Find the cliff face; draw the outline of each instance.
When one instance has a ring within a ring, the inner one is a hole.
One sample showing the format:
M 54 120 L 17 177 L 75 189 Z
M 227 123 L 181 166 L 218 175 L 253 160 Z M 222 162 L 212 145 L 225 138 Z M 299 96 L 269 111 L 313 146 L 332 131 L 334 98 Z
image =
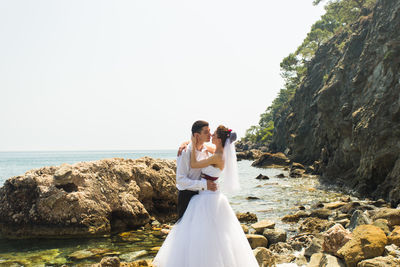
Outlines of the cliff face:
M 309 164 L 318 161 L 323 179 L 357 191 L 362 195 L 390 200 L 395 205 L 400 202 L 400 1 L 378 0 L 371 14 L 360 18 L 352 27 L 351 33 L 342 33 L 337 35 L 319 49 L 309 66 L 307 76 L 291 101 L 288 109 L 284 110 L 275 121 L 274 139 L 270 148 L 274 151 L 286 151 L 293 161 Z

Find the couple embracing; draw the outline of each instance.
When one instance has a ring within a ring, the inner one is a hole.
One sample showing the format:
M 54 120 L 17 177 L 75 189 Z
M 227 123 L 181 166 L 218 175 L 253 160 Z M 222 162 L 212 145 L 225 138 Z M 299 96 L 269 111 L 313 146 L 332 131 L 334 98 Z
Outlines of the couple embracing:
M 177 161 L 177 174 L 176 179 L 178 190 L 178 221 L 171 230 L 155 258 L 153 264 L 158 267 L 254 267 L 259 266 L 240 224 L 225 195 L 220 190 L 230 193 L 239 189 L 238 173 L 234 143 L 236 139 L 236 134 L 224 126 L 219 126 L 212 135 L 212 143 L 216 146 L 214 147 L 204 145 L 211 139 L 209 124 L 204 121 L 196 121 L 192 127 L 192 139 L 187 148 L 183 150 Z

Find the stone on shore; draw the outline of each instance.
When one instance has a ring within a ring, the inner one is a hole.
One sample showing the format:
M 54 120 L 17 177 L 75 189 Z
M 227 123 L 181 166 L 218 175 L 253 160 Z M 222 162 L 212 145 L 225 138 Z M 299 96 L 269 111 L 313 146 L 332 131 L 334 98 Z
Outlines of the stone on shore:
M 388 237 L 388 244 L 395 244 L 396 246 L 400 246 L 400 226 L 396 226 L 389 236 Z
M 254 167 L 269 168 L 278 167 L 289 166 L 290 164 L 290 160 L 282 153 L 281 152 L 274 154 L 270 153 L 266 153 L 262 154 L 260 158 L 253 162 L 252 165 Z
M 351 236 L 351 232 L 346 229 L 340 224 L 336 224 L 324 233 L 324 241 L 322 245 L 323 250 L 326 252 L 336 255 L 338 250 L 351 239 L 352 235 Z
M 318 267 L 322 266 L 337 267 L 344 267 L 346 266 L 344 262 L 340 259 L 336 257 L 329 254 L 323 253 L 317 253 L 312 255 L 308 264 L 307 263 L 307 267 Z
M 345 244 L 342 248 L 338 250 L 337 254 L 344 258 L 346 263 L 348 267 L 355 267 L 357 263 L 364 260 L 382 256 L 387 242 L 387 238 L 384 232 L 379 228 L 375 226 L 371 225 L 360 225 L 353 231 L 353 235 L 352 239 Z
M 0 231 L 3 236 L 10 239 L 21 238 L 44 238 L 87 237 L 102 236 L 117 232 L 137 228 L 151 222 L 151 215 L 159 221 L 168 220 L 176 217 L 177 191 L 175 184 L 175 162 L 171 160 L 158 160 L 145 157 L 137 160 L 117 158 L 107 159 L 89 162 L 82 162 L 71 165 L 65 164 L 57 167 L 53 166 L 30 170 L 23 175 L 9 178 L 0 190 Z
M 264 235 L 267 239 L 270 245 L 273 244 L 280 242 L 285 242 L 287 238 L 287 234 L 285 230 L 281 229 L 270 229 L 266 228 L 263 232 L 263 237 Z
M 252 249 L 254 249 L 258 247 L 267 247 L 268 245 L 268 241 L 263 235 L 251 234 L 246 234 L 247 239 L 249 242 Z
M 350 231 L 354 230 L 356 227 L 360 225 L 371 224 L 371 220 L 370 219 L 366 214 L 359 210 L 357 210 L 352 214 L 348 228 Z
M 260 267 L 261 266 L 267 267 L 271 266 L 275 266 L 275 257 L 273 252 L 272 252 L 268 249 L 264 247 L 258 247 L 253 250 L 253 252 L 255 257 Z
M 250 223 L 257 222 L 258 219 L 257 218 L 256 214 L 248 212 L 244 213 L 237 212 L 236 215 L 237 219 L 242 223 Z
M 376 257 L 372 259 L 364 260 L 358 263 L 357 266 L 358 267 L 389 267 L 391 266 L 396 267 L 400 266 L 400 260 L 392 256 L 388 256 L 384 257 L 380 256 L 382 257 Z
M 384 208 L 378 210 L 373 217 L 373 220 L 381 219 L 385 219 L 387 220 L 390 227 L 393 227 L 397 225 L 400 225 L 400 209 L 396 209 Z
M 266 229 L 273 229 L 275 227 L 275 223 L 271 221 L 267 220 L 261 220 L 251 225 L 252 228 L 254 228 L 257 234 L 262 234 L 265 228 Z

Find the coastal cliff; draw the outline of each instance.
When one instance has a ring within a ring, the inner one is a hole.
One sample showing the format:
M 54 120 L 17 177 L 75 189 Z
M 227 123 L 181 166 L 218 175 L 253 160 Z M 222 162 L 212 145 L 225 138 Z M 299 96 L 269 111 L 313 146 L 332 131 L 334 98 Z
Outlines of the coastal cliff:
M 285 152 L 292 161 L 317 165 L 323 181 L 332 182 L 345 188 L 357 191 L 360 195 L 389 200 L 395 207 L 400 201 L 400 1 L 378 0 L 374 9 L 368 12 L 352 25 L 350 30 L 339 33 L 318 49 L 308 68 L 308 73 L 286 109 L 283 109 L 274 121 L 275 126 L 273 139 L 269 149 L 273 152 Z
M 171 160 L 158 160 L 147 157 L 135 160 L 118 158 L 107 159 L 89 162 L 82 162 L 71 165 L 52 166 L 31 170 L 20 176 L 9 178 L 0 190 L 0 232 L 3 237 L 10 238 L 57 238 L 91 236 L 101 236 L 130 229 L 134 229 L 144 225 L 156 219 L 159 221 L 170 220 L 176 215 L 177 191 L 175 184 L 176 164 Z

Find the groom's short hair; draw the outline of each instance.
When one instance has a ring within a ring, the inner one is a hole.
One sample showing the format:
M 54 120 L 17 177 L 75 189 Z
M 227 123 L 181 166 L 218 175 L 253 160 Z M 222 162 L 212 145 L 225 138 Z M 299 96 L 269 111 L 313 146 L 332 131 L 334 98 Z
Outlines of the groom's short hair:
M 209 123 L 205 121 L 201 120 L 199 120 L 195 122 L 194 123 L 192 126 L 191 132 L 192 130 L 192 135 L 194 135 L 194 133 L 200 133 L 202 128 L 205 126 L 209 126 Z

